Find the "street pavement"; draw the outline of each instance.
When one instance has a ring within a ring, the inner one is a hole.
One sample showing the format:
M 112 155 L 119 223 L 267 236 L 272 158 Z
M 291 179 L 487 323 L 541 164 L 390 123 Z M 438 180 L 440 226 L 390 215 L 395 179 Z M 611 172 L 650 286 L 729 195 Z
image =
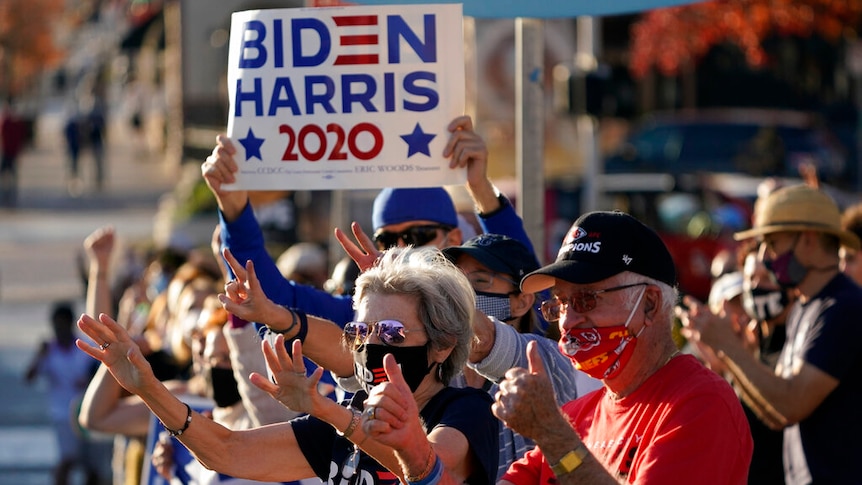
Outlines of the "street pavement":
M 120 125 L 111 124 L 106 149 L 107 183 L 103 192 L 96 192 L 90 186 L 92 163 L 88 152 L 83 153 L 84 187 L 80 194 L 72 196 L 67 189 L 64 143 L 57 120 L 45 119 L 39 122 L 34 145 L 19 159 L 19 202 L 16 210 L 0 209 L 0 485 L 39 485 L 52 483 L 50 471 L 58 456 L 47 412 L 47 387 L 43 381 L 28 387 L 21 376 L 41 341 L 50 337 L 49 312 L 52 302 L 60 299 L 74 301 L 78 313 L 84 310 L 83 287 L 76 259 L 81 252 L 83 239 L 95 229 L 107 224 L 115 226 L 120 245 L 152 239 L 160 203 L 173 188 L 180 175 L 179 170 L 166 164 L 159 155 L 147 150 L 145 141 Z

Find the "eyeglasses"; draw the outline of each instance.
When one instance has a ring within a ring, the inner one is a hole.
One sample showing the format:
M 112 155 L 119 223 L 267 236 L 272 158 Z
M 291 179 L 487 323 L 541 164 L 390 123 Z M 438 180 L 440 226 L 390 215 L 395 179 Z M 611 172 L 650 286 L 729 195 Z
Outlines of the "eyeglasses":
M 598 294 L 613 292 L 638 286 L 648 286 L 647 282 L 636 283 L 597 290 L 584 290 L 578 291 L 566 298 L 561 298 L 557 296 L 545 301 L 541 305 L 541 310 L 544 317 L 548 322 L 553 322 L 558 321 L 563 313 L 570 307 L 577 313 L 586 313 L 594 309 L 597 304 L 597 298 Z
M 399 240 L 403 241 L 406 245 L 412 245 L 415 247 L 423 246 L 437 238 L 438 232 L 437 231 L 441 229 L 447 232 L 453 229 L 451 226 L 443 225 L 419 225 L 410 227 L 400 232 L 393 232 L 380 230 L 375 233 L 373 238 L 379 250 L 384 250 L 398 245 Z
M 344 327 L 343 332 L 346 342 L 352 342 L 354 349 L 365 343 L 371 334 L 375 333 L 385 345 L 395 345 L 403 343 L 408 332 L 419 331 L 419 329 L 410 330 L 406 329 L 401 321 L 393 320 L 379 320 L 381 321 L 368 323 L 364 322 L 354 321 L 347 323 Z
M 474 289 L 480 291 L 484 291 L 490 289 L 493 285 L 495 278 L 497 278 L 509 282 L 517 288 L 519 284 L 513 280 L 498 273 L 482 270 L 478 270 L 467 273 L 464 273 L 467 277 Z

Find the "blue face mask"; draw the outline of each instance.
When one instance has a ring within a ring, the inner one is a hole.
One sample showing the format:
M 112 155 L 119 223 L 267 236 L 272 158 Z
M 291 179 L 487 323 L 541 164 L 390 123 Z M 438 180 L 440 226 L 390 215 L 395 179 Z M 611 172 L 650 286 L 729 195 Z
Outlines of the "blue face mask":
M 516 293 L 500 294 L 476 291 L 476 308 L 487 316 L 496 318 L 498 320 L 505 322 L 513 319 L 511 312 L 511 302 L 509 296 Z

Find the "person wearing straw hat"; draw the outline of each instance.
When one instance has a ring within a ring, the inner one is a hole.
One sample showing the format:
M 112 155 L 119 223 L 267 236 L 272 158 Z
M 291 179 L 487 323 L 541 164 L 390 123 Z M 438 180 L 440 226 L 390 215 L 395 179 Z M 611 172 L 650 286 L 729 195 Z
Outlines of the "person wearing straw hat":
M 858 460 L 862 447 L 857 439 L 843 439 L 862 435 L 862 420 L 853 419 L 862 395 L 862 326 L 859 321 L 862 310 L 862 289 L 839 270 L 839 247 L 844 246 L 858 251 L 861 242 L 856 235 L 842 228 L 839 207 L 827 194 L 815 188 L 800 185 L 782 188 L 769 195 L 758 208 L 754 228 L 735 234 L 737 240 L 757 238 L 764 258 L 779 284 L 793 291 L 796 297 L 786 322 L 787 337 L 774 372 L 743 347 L 742 343 L 725 329 L 727 325 L 696 302 L 688 299 L 689 311 L 680 311 L 686 336 L 712 348 L 728 367 L 744 392 L 743 397 L 766 424 L 776 429 L 784 429 L 783 457 L 786 484 L 828 483 L 859 483 Z

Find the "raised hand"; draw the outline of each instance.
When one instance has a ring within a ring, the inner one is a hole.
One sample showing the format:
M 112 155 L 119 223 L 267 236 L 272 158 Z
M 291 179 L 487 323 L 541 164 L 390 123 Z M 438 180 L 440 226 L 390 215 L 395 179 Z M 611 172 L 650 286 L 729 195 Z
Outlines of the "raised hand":
M 461 116 L 454 119 L 447 128 L 451 134 L 443 153 L 443 157 L 450 157 L 449 168 L 467 168 L 468 185 L 482 182 L 486 179 L 488 158 L 488 151 L 485 142 L 474 130 L 472 119 L 468 116 Z
M 217 138 L 217 144 L 211 154 L 201 166 L 201 171 L 205 181 L 217 200 L 219 207 L 228 221 L 235 219 L 242 211 L 248 200 L 248 191 L 229 191 L 224 189 L 224 185 L 235 183 L 237 179 L 235 175 L 238 170 L 238 165 L 233 157 L 237 151 L 230 140 L 226 135 L 220 134 Z
M 306 377 L 306 371 L 303 358 L 301 341 L 297 340 L 292 341 L 292 355 L 288 354 L 285 347 L 283 335 L 278 335 L 271 346 L 266 340 L 261 343 L 263 353 L 273 380 L 269 379 L 265 376 L 258 373 L 252 373 L 250 379 L 253 384 L 290 409 L 298 412 L 315 415 L 322 405 L 321 400 L 328 400 L 316 390 L 324 369 L 320 367 L 316 368 L 311 376 Z
M 279 324 L 280 312 L 283 308 L 271 301 L 264 292 L 256 275 L 253 262 L 249 260 L 244 267 L 240 264 L 228 249 L 224 249 L 223 254 L 226 261 L 233 271 L 235 278 L 225 283 L 225 293 L 218 295 L 219 300 L 227 311 L 249 322 L 259 322 L 267 325 L 276 330 L 283 329 Z M 289 321 L 288 326 L 294 322 Z
M 80 330 L 97 344 L 95 346 L 81 339 L 76 340 L 76 346 L 90 356 L 106 365 L 111 373 L 120 385 L 130 392 L 137 394 L 144 387 L 150 384 L 158 383 L 150 365 L 146 360 L 137 344 L 133 341 L 128 332 L 108 315 L 101 313 L 98 320 L 84 313 L 79 319 L 77 323 Z
M 359 244 L 354 243 L 345 233 L 336 227 L 334 231 L 335 236 L 345 251 L 356 263 L 362 272 L 372 267 L 379 257 L 381 253 L 377 248 L 374 242 L 364 232 L 358 223 L 352 222 L 351 229 L 354 237 Z
M 107 267 L 115 246 L 115 231 L 113 227 L 109 225 L 97 229 L 85 238 L 84 243 L 84 247 L 90 260 L 95 262 L 101 267 Z

